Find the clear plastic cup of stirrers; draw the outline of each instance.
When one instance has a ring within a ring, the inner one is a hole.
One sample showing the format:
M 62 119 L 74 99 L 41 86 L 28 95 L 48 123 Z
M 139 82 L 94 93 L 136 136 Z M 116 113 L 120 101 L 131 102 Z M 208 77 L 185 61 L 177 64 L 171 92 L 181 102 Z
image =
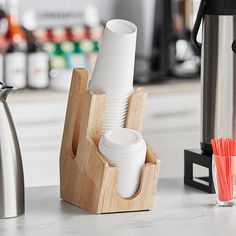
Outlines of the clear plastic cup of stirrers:
M 235 187 L 236 165 L 236 157 L 235 152 L 236 144 L 234 140 L 230 139 L 213 139 L 212 142 L 213 154 L 214 152 L 213 159 L 213 179 L 215 187 L 216 193 L 216 206 L 221 207 L 231 207 L 234 205 L 235 193 Z

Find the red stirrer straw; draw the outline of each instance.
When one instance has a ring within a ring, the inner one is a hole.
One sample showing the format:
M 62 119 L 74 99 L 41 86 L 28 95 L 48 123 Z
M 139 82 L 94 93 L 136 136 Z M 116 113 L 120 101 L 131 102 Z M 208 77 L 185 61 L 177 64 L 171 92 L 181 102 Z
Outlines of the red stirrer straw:
M 234 158 L 236 155 L 236 141 L 230 138 L 224 139 L 220 138 L 222 139 L 213 139 L 211 140 L 215 163 L 216 175 L 217 186 L 215 186 L 218 190 L 218 197 L 221 202 L 224 202 L 233 200 L 234 190 L 235 179 L 236 169 L 236 158 Z

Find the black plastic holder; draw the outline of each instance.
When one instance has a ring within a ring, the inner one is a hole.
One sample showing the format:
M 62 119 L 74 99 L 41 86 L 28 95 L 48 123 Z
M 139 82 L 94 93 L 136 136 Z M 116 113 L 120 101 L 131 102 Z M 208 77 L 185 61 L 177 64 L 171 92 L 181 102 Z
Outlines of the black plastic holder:
M 195 149 L 197 150 L 185 150 L 184 153 L 184 184 L 200 190 L 209 193 L 215 193 L 214 182 L 213 184 L 212 164 L 212 155 L 210 154 L 203 154 L 201 150 Z M 194 168 L 194 164 L 208 169 L 208 176 L 201 177 L 193 176 L 194 172 L 193 170 Z

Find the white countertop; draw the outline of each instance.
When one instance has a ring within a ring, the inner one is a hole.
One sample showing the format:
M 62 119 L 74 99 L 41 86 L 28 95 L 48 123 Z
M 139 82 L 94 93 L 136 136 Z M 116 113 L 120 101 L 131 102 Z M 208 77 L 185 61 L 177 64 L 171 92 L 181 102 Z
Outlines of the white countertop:
M 182 180 L 178 179 L 160 179 L 159 184 L 155 207 L 153 211 L 96 215 L 75 207 L 59 199 L 59 187 L 55 186 L 51 187 L 35 187 L 26 189 L 26 214 L 16 218 L 0 220 L 0 236 L 68 236 L 72 235 L 89 236 L 98 236 L 102 235 L 107 236 L 119 236 L 123 235 L 132 236 L 150 235 L 157 236 L 163 235 L 198 236 L 211 235 L 218 236 L 225 235 L 230 236 L 236 234 L 236 208 L 217 208 L 213 205 L 215 196 L 204 193 L 184 186 Z

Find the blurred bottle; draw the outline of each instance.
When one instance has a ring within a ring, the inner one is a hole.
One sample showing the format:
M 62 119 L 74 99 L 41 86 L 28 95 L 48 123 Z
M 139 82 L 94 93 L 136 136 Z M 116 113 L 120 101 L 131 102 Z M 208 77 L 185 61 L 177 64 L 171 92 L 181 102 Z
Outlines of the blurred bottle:
M 7 17 L 5 10 L 5 0 L 0 0 L 0 81 L 3 81 L 4 75 L 4 54 L 6 51 L 7 44 L 6 41 L 5 36 L 8 28 L 8 24 Z
M 5 60 L 5 81 L 7 85 L 14 86 L 21 89 L 26 87 L 27 82 L 26 77 L 26 55 L 27 43 L 25 35 L 19 23 L 18 18 L 18 0 L 8 0 L 6 6 L 7 4 L 7 9 L 8 29 L 6 34 L 6 38 L 8 42 L 8 46 L 6 55 Z
M 32 40 L 29 42 L 28 53 L 28 85 L 30 88 L 39 89 L 47 88 L 49 85 L 49 57 L 47 53 L 43 50 L 41 43 L 37 42 L 32 36 Z
M 35 30 L 32 32 L 32 33 L 36 40 L 43 44 L 44 43 L 48 42 L 49 40 L 48 34 L 46 29 L 42 28 L 39 29 Z
M 66 42 L 67 33 L 65 28 L 61 27 L 56 27 L 52 29 L 48 32 L 51 32 L 50 41 L 49 43 L 52 43 L 51 47 L 52 47 L 55 49 L 52 55 L 51 56 L 51 68 L 55 69 L 65 69 L 67 68 L 67 64 L 65 55 L 62 49 L 61 48 L 61 42 L 62 44 L 65 40 Z

